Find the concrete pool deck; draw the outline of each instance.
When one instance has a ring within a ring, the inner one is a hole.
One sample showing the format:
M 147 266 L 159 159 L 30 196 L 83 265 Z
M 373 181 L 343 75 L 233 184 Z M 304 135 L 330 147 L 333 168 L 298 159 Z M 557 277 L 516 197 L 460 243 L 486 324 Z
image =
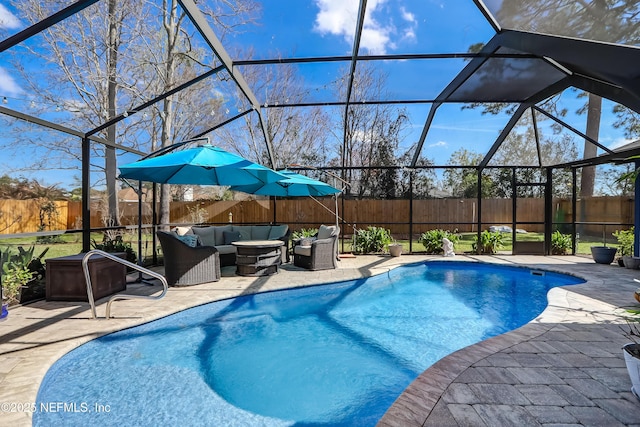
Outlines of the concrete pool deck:
M 638 306 L 633 297 L 640 271 L 596 264 L 589 258 L 569 256 L 456 256 L 453 260 L 478 261 L 524 266 L 578 275 L 588 281 L 584 284 L 554 289 L 549 293 L 550 304 L 540 317 L 519 329 L 465 348 L 442 359 L 419 376 L 396 401 L 378 424 L 385 426 L 427 426 L 564 425 L 605 426 L 640 425 L 640 401 L 632 394 L 621 348 L 627 341 L 622 332 L 621 307 Z M 131 300 L 113 302 L 111 321 L 103 319 L 107 299 L 98 301 L 98 320 L 91 319 L 88 303 L 42 301 L 10 309 L 9 319 L 0 324 L 0 425 L 31 426 L 30 405 L 34 404 L 39 386 L 48 369 L 58 358 L 79 345 L 101 335 L 156 319 L 193 306 L 239 295 L 320 283 L 361 278 L 384 272 L 403 264 L 443 258 L 430 256 L 404 255 L 397 258 L 378 256 L 360 256 L 342 259 L 337 270 L 311 272 L 289 265 L 283 266 L 279 274 L 259 278 L 234 276 L 235 267 L 224 267 L 221 281 L 188 287 L 170 288 L 166 297 L 159 301 Z M 146 294 L 159 291 L 159 286 L 130 284 L 127 292 Z

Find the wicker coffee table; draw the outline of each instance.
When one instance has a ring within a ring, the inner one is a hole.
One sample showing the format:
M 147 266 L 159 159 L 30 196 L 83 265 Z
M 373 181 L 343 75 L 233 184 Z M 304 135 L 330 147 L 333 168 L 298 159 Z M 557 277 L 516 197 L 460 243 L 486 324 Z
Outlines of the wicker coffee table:
M 257 240 L 253 241 L 239 241 L 231 243 L 237 248 L 236 262 L 237 268 L 236 274 L 244 276 L 261 276 L 274 274 L 278 272 L 278 267 L 281 263 L 281 253 L 283 242 L 279 240 Z

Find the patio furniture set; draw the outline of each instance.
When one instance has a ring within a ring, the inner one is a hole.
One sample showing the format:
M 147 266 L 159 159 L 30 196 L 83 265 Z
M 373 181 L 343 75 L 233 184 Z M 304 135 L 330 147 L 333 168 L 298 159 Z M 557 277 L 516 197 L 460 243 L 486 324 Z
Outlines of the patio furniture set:
M 220 267 L 236 265 L 236 274 L 243 276 L 264 276 L 277 273 L 279 266 L 290 261 L 289 249 L 290 231 L 287 225 L 227 225 L 203 227 L 176 227 L 169 232 L 157 231 L 164 258 L 165 275 L 170 286 L 186 286 L 219 280 L 221 276 Z M 320 270 L 336 268 L 339 227 L 321 225 L 315 237 L 292 240 L 293 265 L 311 270 Z

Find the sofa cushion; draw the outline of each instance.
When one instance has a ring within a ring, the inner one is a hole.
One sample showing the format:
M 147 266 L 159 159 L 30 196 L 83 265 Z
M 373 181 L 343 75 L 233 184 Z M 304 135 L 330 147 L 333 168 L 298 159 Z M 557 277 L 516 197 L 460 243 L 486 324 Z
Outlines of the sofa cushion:
M 236 231 L 225 231 L 223 232 L 224 240 L 224 245 L 229 245 L 233 242 L 241 240 L 241 233 Z
M 218 251 L 220 255 L 230 254 L 232 253 L 236 253 L 236 247 L 233 245 L 219 245 L 215 247 Z
M 336 226 L 329 226 L 321 225 L 318 231 L 317 239 L 326 239 L 330 237 L 334 234 L 336 230 Z
M 194 234 L 198 236 L 202 245 L 205 246 L 216 246 L 216 240 L 214 232 L 216 227 L 192 227 Z
M 173 229 L 179 236 L 188 235 L 193 235 L 194 233 L 191 226 L 178 226 Z
M 288 229 L 288 225 L 284 224 L 286 225 L 275 225 L 271 226 L 268 237 L 269 240 L 274 240 L 284 236 L 287 233 Z
M 257 225 L 251 227 L 251 240 L 268 240 L 270 230 L 272 227 L 268 225 Z
M 187 234 L 183 235 L 176 235 L 176 239 L 177 238 L 191 247 L 195 247 L 198 245 L 199 239 L 197 235 L 193 234 Z
M 252 230 L 252 226 L 233 226 L 233 231 L 240 232 L 241 238 L 240 240 L 253 240 L 251 232 Z

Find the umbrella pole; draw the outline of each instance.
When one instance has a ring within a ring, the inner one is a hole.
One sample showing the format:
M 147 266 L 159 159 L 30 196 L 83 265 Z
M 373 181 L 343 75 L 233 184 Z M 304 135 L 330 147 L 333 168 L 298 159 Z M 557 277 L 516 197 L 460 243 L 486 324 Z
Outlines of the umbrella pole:
M 137 244 L 138 252 L 138 257 L 137 264 L 142 267 L 142 224 L 142 181 L 138 181 L 138 186 L 136 189 L 127 179 L 122 179 L 122 181 L 136 192 L 138 196 L 138 240 Z M 138 278 L 132 283 L 144 283 L 150 285 L 155 285 L 155 283 L 149 281 L 144 278 L 141 270 L 138 270 Z

